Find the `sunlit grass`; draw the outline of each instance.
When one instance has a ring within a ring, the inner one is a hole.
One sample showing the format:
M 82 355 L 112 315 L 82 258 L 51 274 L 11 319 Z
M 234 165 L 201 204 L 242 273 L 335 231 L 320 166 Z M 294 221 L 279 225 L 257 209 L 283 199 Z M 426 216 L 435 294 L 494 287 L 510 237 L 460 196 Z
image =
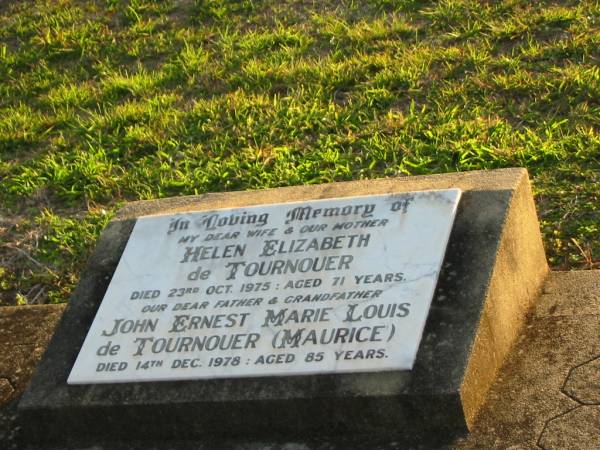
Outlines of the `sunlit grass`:
M 443 1 L 391 0 L 318 2 L 227 0 L 167 1 L 60 1 L 3 3 L 0 7 L 0 259 L 0 302 L 66 300 L 103 225 L 124 201 L 239 189 L 251 189 L 380 177 L 524 166 L 532 176 L 548 257 L 554 268 L 598 268 L 600 255 L 598 204 L 600 177 L 600 5 L 596 1 L 554 2 L 447 0 Z

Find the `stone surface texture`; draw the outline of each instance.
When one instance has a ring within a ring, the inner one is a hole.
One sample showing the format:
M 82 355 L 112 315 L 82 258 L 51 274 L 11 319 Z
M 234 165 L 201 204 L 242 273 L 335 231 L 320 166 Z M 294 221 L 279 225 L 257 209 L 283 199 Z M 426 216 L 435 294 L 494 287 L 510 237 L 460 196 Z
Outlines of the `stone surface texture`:
M 577 407 L 551 420 L 547 423 L 538 443 L 540 447 L 546 450 L 577 449 L 596 449 L 600 448 L 600 438 L 599 434 L 600 426 L 600 406 L 596 405 L 594 406 L 585 406 Z
M 11 400 L 15 395 L 15 390 L 12 384 L 8 378 L 2 377 L 0 380 L 0 404 L 4 404 Z
M 486 402 L 479 414 L 471 434 L 455 447 L 462 450 L 483 448 L 556 449 L 600 449 L 600 402 L 598 397 L 600 378 L 598 363 L 600 355 L 600 306 L 597 300 L 600 296 L 600 271 L 551 272 L 524 330 L 488 395 Z
M 500 170 L 350 182 L 259 191 L 218 193 L 129 204 L 106 228 L 30 386 L 19 404 L 23 425 L 37 424 L 26 432 L 44 439 L 63 439 L 62 426 L 72 435 L 86 437 L 105 434 L 108 429 L 112 436 L 173 437 L 228 437 L 304 439 L 327 436 L 354 435 L 384 436 L 390 433 L 405 442 L 427 440 L 440 444 L 470 426 L 487 392 L 548 272 L 527 174 L 525 169 L 504 169 Z M 459 187 L 463 192 L 439 281 L 414 367 L 411 371 L 196 381 L 79 386 L 67 386 L 66 379 L 138 216 L 329 198 Z
M 0 307 L 0 448 L 9 448 L 14 446 L 12 438 L 17 430 L 15 418 L 16 406 L 19 397 L 27 387 L 36 366 L 41 358 L 66 305 L 37 305 L 24 307 Z
M 600 271 L 580 271 L 576 272 L 551 272 L 542 294 L 493 386 L 469 436 L 443 447 L 414 446 L 408 447 L 395 442 L 383 441 L 376 437 L 300 442 L 289 441 L 263 442 L 249 440 L 233 441 L 219 441 L 209 440 L 157 442 L 135 442 L 127 441 L 104 443 L 98 441 L 81 446 L 65 443 L 46 446 L 44 450 L 72 449 L 119 450 L 213 449 L 258 450 L 401 449 L 428 449 L 439 448 L 460 450 L 489 449 L 515 450 L 536 449 L 572 449 L 593 450 L 599 448 L 598 433 L 600 426 L 600 403 L 597 397 L 598 372 L 594 369 L 600 355 L 600 308 L 587 308 L 583 295 L 589 300 L 600 295 Z M 10 432 L 0 436 L 0 448 L 40 449 L 39 444 L 16 443 Z M 28 317 L 34 327 L 51 329 L 56 319 L 46 323 L 47 315 L 34 315 L 26 312 L 30 307 L 23 307 L 22 317 Z M 27 375 L 21 378 L 22 383 L 27 383 L 35 363 L 20 368 Z M 552 316 L 541 312 L 553 307 L 570 313 Z M 581 398 L 567 388 L 577 379 L 577 391 L 585 393 Z M 6 404 L 0 411 L 5 426 L 8 408 Z M 0 312 L 4 326 L 9 322 L 1 307 Z M 580 305 L 587 312 L 578 313 L 574 305 Z M 15 341 L 7 341 L 5 336 L 2 345 L 12 345 Z
M 563 388 L 564 393 L 573 399 L 583 404 L 600 404 L 600 356 L 592 360 L 584 363 L 572 369 L 567 379 Z
M 410 370 L 415 360 L 443 261 L 460 195 L 458 189 L 442 190 L 314 201 L 171 215 L 148 216 L 138 219 L 68 379 L 68 384 L 80 384 L 277 376 Z M 266 276 L 245 276 L 243 268 L 234 270 L 226 268 L 231 261 L 252 265 L 304 261 L 327 262 L 315 270 L 291 271 L 279 270 Z M 220 351 L 154 351 L 150 343 L 137 341 L 145 334 L 153 342 L 177 342 L 181 339 L 221 339 Z M 290 333 L 303 333 L 304 338 L 342 330 L 354 330 L 364 337 L 312 343 L 306 346 L 287 343 L 282 329 Z M 264 221 L 218 227 L 214 223 L 215 217 L 250 217 L 263 217 Z M 350 292 L 364 294 L 353 301 L 336 299 L 292 303 L 287 301 L 295 298 L 345 295 Z M 187 327 L 190 318 L 219 318 L 215 326 Z M 335 226 L 356 223 L 386 224 L 350 232 Z M 368 284 L 355 279 L 387 274 L 399 279 Z M 320 212 L 330 210 L 338 213 L 305 219 L 306 207 Z M 152 327 L 150 333 L 132 333 L 127 327 L 134 323 Z M 98 354 L 98 349 L 119 342 L 117 355 Z M 251 307 L 224 306 L 230 302 L 238 302 L 253 298 Z M 286 357 L 278 364 L 265 363 L 265 355 Z M 153 294 L 151 299 L 136 298 L 142 288 Z M 320 318 L 304 320 L 304 312 L 322 314 Z M 118 370 L 97 370 L 111 363 L 121 365 Z M 226 288 L 225 293 L 209 294 L 215 285 Z M 340 210 L 354 211 L 369 207 L 369 212 L 339 214 Z M 299 286 L 293 282 L 314 280 L 315 286 Z M 217 253 L 238 248 L 240 256 Z M 206 279 L 198 280 L 198 266 L 206 272 Z M 364 314 L 377 308 L 387 316 Z M 210 365 L 211 361 L 224 359 L 232 363 Z M 276 313 L 288 314 L 288 320 L 274 317 Z M 203 258 L 200 252 L 210 249 L 214 253 Z M 255 232 L 267 232 L 267 237 L 257 236 Z M 236 339 L 237 344 L 227 344 L 229 338 Z M 161 312 L 147 312 L 158 306 Z M 183 230 L 177 230 L 178 224 L 185 224 Z M 215 240 L 218 235 L 231 236 Z M 143 367 L 149 361 L 155 365 Z
M 0 404 L 5 403 L 22 394 L 30 380 L 34 369 L 42 356 L 55 327 L 63 312 L 65 305 L 40 305 L 25 307 L 0 307 Z

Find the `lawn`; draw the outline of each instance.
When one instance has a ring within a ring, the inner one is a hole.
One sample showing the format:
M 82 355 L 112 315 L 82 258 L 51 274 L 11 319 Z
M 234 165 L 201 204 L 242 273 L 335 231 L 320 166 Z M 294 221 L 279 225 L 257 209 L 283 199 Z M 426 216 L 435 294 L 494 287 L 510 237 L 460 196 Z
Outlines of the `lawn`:
M 596 1 L 435 1 L 385 0 L 369 1 L 323 0 L 73 1 L 2 2 L 0 15 L 0 305 L 66 301 L 99 234 L 119 206 L 127 201 L 210 192 L 518 166 L 526 167 L 531 175 L 549 263 L 556 269 L 600 268 L 600 3 Z

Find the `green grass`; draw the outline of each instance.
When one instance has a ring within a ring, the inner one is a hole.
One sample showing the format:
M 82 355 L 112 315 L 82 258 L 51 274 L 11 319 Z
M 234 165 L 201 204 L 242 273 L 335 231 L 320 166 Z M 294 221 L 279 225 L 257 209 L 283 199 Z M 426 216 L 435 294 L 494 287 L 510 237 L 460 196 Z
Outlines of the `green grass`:
M 296 1 L 292 0 L 90 1 L 4 2 L 0 8 L 0 261 L 0 303 L 65 302 L 97 237 L 116 209 L 125 201 L 210 192 L 516 166 L 528 167 L 532 178 L 549 262 L 556 268 L 599 268 L 600 252 L 598 204 L 600 185 L 600 4 L 596 1 L 490 1 L 450 0 Z

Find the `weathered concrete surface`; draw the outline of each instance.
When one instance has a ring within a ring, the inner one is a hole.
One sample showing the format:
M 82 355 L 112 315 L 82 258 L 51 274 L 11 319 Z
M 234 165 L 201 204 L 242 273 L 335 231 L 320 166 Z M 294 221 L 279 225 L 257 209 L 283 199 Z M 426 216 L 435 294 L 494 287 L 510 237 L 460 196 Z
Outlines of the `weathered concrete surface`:
M 8 444 L 16 430 L 15 417 L 17 400 L 26 388 L 61 316 L 65 305 L 38 305 L 25 307 L 0 307 L 0 448 L 12 448 L 13 443 Z
M 545 283 L 543 290 L 543 296 L 540 301 L 536 302 L 533 314 L 537 317 L 567 317 L 576 316 L 597 315 L 600 310 L 600 279 L 588 275 L 596 272 L 590 272 L 572 271 L 570 272 L 558 272 Z
M 0 307 L 0 404 L 5 403 L 22 394 L 29 382 L 35 367 L 39 361 L 58 322 L 66 305 L 37 305 L 25 307 Z
M 527 325 L 502 369 L 496 382 L 491 389 L 470 436 L 455 447 L 462 450 L 488 448 L 509 449 L 600 449 L 600 271 L 576 271 L 572 272 L 553 272 L 546 282 L 543 293 L 534 308 Z
M 24 424 L 35 422 L 41 425 L 30 431 L 45 439 L 63 437 L 54 424 L 65 426 L 75 436 L 104 435 L 109 428 L 113 436 L 187 435 L 191 437 L 224 436 L 304 438 L 356 434 L 392 434 L 402 439 L 439 441 L 457 433 L 464 433 L 483 402 L 485 395 L 522 325 L 526 313 L 541 288 L 547 269 L 527 173 L 523 168 L 363 181 L 246 192 L 234 192 L 133 203 L 127 206 L 106 229 L 73 296 L 38 371 L 20 404 Z M 444 265 L 413 370 L 369 373 L 174 382 L 68 386 L 65 381 L 107 287 L 137 216 L 315 199 L 444 188 L 457 187 L 463 190 Z
M 600 355 L 598 357 L 590 361 L 584 363 L 572 369 L 567 379 L 563 388 L 563 392 L 570 397 L 582 404 L 596 405 L 600 405 Z
M 465 439 L 445 447 L 449 450 L 500 449 L 522 450 L 527 449 L 580 449 L 591 450 L 600 448 L 598 437 L 600 426 L 600 364 L 600 306 L 593 303 L 600 297 L 600 271 L 552 272 L 545 285 L 544 292 L 536 304 L 526 326 L 501 370 L 474 425 L 472 433 Z M 258 450 L 401 449 L 408 448 L 393 442 L 386 442 L 375 436 L 365 438 L 346 440 L 302 442 L 243 442 L 206 440 L 158 442 L 94 442 L 82 447 L 63 443 L 43 448 L 48 450 L 93 448 L 97 450 L 143 450 L 187 449 L 202 450 L 215 449 Z M 0 448 L 17 448 L 40 449 L 38 444 L 30 445 L 20 442 L 18 446 L 9 436 L 0 437 Z M 33 369 L 32 365 L 20 369 L 29 375 Z M 39 322 L 34 322 L 31 328 L 39 327 Z M 26 382 L 28 377 L 23 375 L 22 382 Z M 428 449 L 417 445 L 412 448 Z M 6 407 L 0 413 L 6 413 Z

